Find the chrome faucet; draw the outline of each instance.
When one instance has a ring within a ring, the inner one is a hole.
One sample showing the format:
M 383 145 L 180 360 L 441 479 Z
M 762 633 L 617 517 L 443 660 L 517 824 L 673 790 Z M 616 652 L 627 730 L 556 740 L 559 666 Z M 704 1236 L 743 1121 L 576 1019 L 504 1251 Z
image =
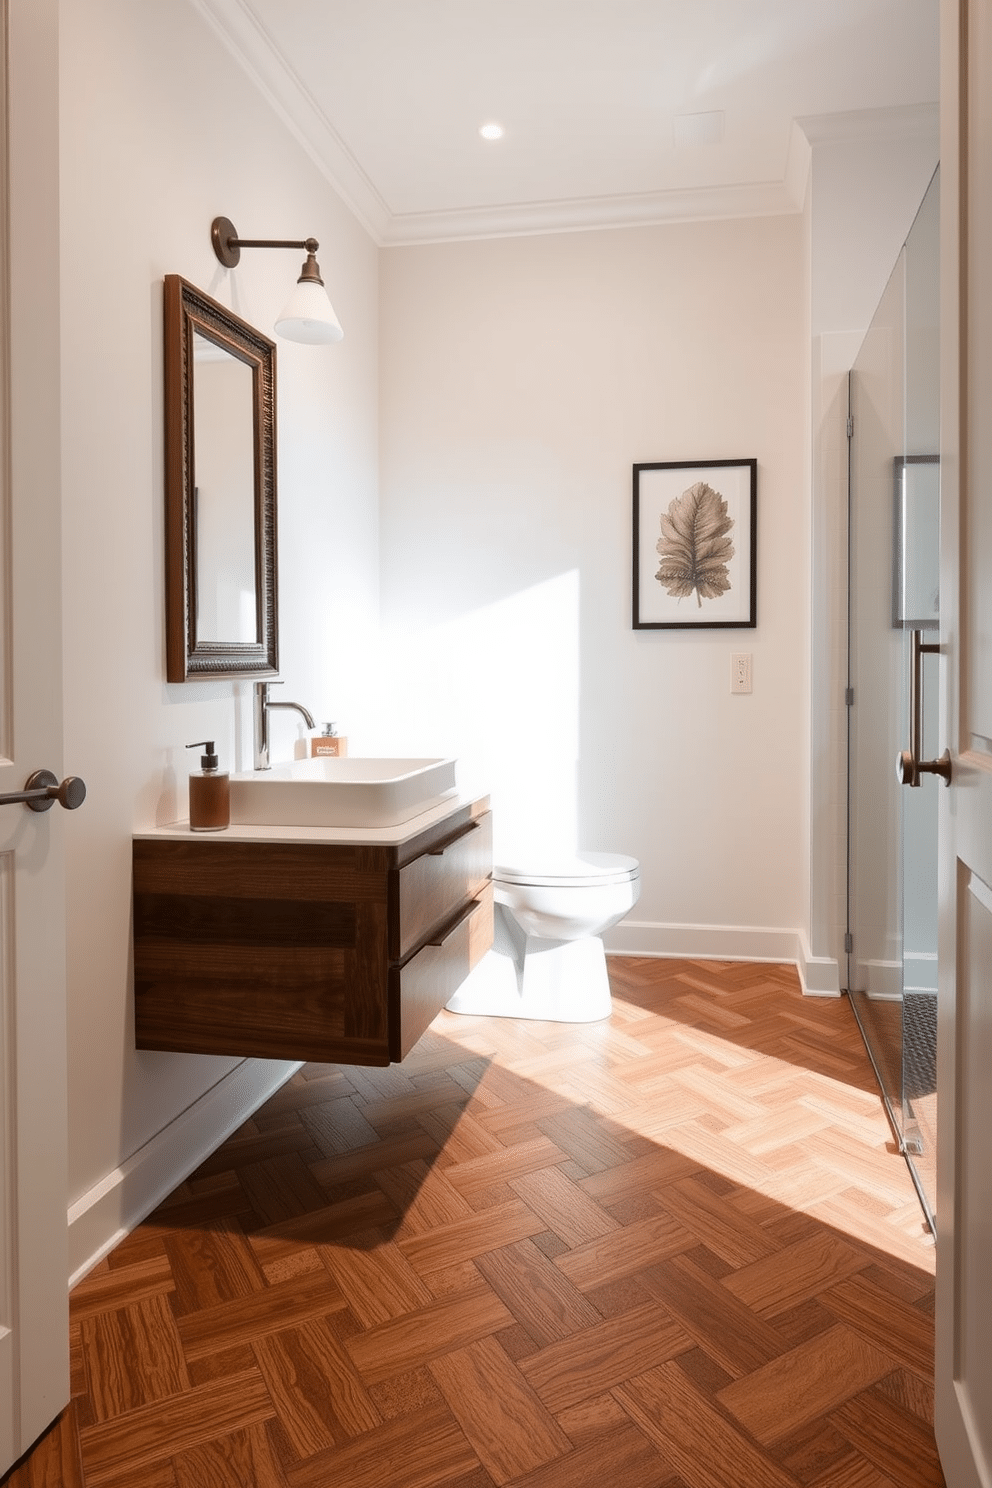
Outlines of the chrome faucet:
M 269 711 L 273 709 L 285 709 L 294 710 L 301 714 L 309 729 L 313 730 L 315 726 L 314 720 L 308 710 L 299 703 L 287 701 L 275 701 L 269 697 L 269 686 L 274 685 L 284 685 L 280 682 L 259 681 L 254 684 L 254 770 L 270 769 L 269 750 Z

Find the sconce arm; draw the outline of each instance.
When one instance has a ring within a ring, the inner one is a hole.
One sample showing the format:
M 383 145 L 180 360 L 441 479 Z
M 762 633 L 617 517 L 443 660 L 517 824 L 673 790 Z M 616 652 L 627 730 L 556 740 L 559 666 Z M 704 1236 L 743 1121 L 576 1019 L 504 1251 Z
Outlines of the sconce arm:
M 211 225 L 211 241 L 216 257 L 225 267 L 232 268 L 239 264 L 241 248 L 280 248 L 303 249 L 310 255 L 314 255 L 319 247 L 319 241 L 311 237 L 304 240 L 252 240 L 239 237 L 233 223 L 225 217 L 216 217 Z

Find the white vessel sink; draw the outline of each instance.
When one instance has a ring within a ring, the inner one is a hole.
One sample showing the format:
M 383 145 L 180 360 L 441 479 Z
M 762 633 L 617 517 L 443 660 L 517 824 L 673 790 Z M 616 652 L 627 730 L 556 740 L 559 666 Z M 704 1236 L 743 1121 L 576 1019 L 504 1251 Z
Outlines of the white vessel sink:
M 313 826 L 373 828 L 399 825 L 438 804 L 455 791 L 455 759 L 410 758 L 324 758 L 303 759 L 275 766 L 266 771 L 231 775 L 230 798 L 232 824 L 259 826 Z

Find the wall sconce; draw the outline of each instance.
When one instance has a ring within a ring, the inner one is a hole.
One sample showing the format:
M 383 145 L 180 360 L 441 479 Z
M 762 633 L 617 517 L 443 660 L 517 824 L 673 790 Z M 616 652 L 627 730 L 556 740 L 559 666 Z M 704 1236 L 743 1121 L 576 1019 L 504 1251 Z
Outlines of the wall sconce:
M 232 222 L 224 217 L 216 217 L 211 225 L 211 241 L 216 256 L 222 265 L 231 269 L 239 263 L 241 248 L 288 248 L 305 249 L 307 254 L 296 287 L 275 322 L 275 333 L 293 341 L 310 344 L 327 344 L 341 341 L 344 334 L 325 289 L 315 255 L 319 245 L 316 239 L 297 240 L 251 240 L 239 238 Z

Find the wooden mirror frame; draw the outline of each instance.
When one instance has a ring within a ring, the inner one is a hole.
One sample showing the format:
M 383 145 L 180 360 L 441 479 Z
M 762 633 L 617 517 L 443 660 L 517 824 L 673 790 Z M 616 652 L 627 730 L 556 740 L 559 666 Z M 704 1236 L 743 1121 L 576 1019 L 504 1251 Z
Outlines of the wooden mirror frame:
M 278 672 L 276 525 L 275 343 L 178 275 L 166 275 L 164 282 L 166 587 L 166 656 L 168 681 L 269 676 Z M 198 642 L 196 631 L 197 561 L 194 518 L 195 460 L 193 337 L 197 332 L 251 368 L 253 396 L 254 540 L 257 630 L 255 642 L 211 640 Z

